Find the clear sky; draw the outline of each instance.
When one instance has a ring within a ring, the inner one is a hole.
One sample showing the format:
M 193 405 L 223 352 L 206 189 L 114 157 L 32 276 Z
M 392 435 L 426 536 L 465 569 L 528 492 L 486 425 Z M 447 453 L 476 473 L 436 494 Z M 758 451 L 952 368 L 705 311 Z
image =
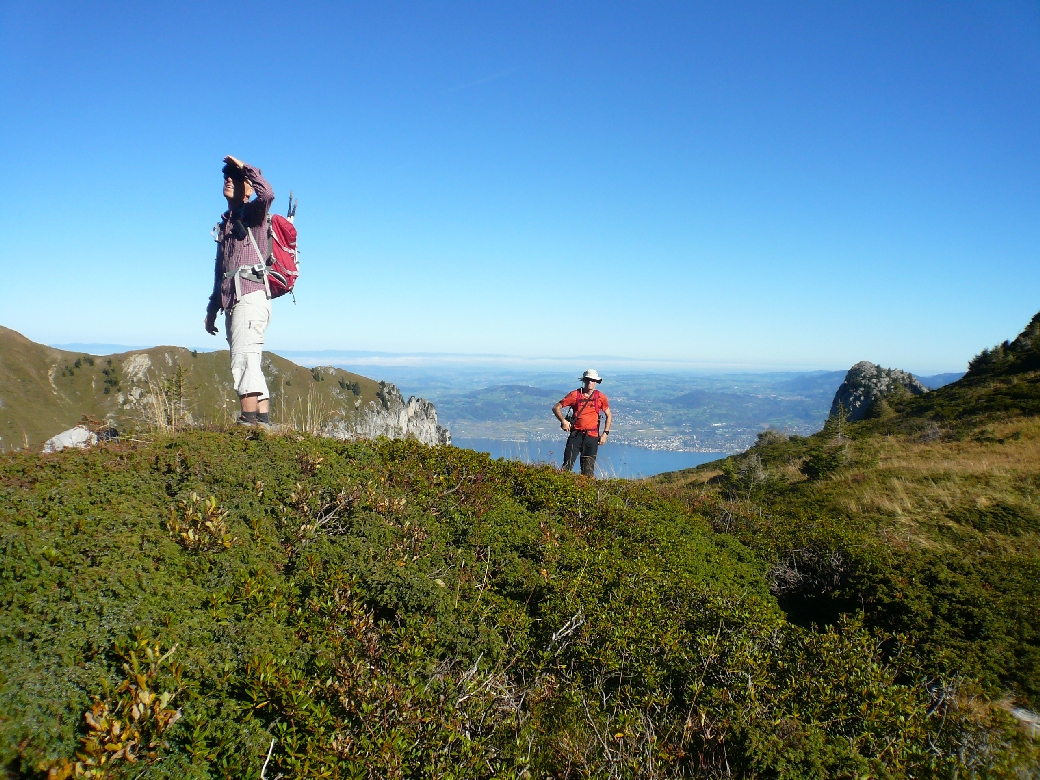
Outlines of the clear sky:
M 0 227 L 5 281 L 0 290 L 0 322 L 38 341 L 221 346 L 201 330 L 215 247 L 208 233 L 222 210 L 220 159 L 229 153 L 262 167 L 284 209 L 290 188 L 299 196 L 302 271 L 296 303 L 278 300 L 268 338 L 270 349 L 485 353 L 544 358 L 588 354 L 776 368 L 844 368 L 862 359 L 921 372 L 956 370 L 979 349 L 1016 334 L 1040 306 L 1040 2 L 400 3 L 93 3 L 4 0 L 0 5 Z

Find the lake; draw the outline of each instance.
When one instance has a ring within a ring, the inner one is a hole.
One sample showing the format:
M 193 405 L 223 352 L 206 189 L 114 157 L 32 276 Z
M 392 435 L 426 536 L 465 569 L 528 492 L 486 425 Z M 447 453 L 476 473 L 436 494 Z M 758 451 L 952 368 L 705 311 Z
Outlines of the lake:
M 651 476 L 665 472 L 689 468 L 724 457 L 727 453 L 715 452 L 679 452 L 647 449 L 630 445 L 609 443 L 600 447 L 596 465 L 596 476 L 602 478 L 634 478 Z M 489 453 L 493 458 L 518 460 L 524 462 L 539 462 L 552 463 L 558 466 L 562 463 L 565 440 L 520 442 L 481 438 L 453 437 L 452 444 L 458 447 Z

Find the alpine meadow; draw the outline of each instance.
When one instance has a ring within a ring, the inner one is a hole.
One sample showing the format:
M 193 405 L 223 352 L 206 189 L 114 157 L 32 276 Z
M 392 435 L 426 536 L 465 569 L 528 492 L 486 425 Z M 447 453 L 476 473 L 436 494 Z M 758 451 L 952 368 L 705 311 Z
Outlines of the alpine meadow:
M 278 432 L 199 423 L 173 431 L 142 428 L 133 438 L 47 455 L 25 451 L 0 454 L 0 760 L 5 778 L 758 778 L 1039 777 L 1040 754 L 1032 712 L 1040 706 L 1040 314 L 1017 339 L 980 353 L 963 379 L 922 396 L 894 392 L 874 402 L 863 421 L 851 422 L 840 408 L 820 433 L 801 438 L 767 430 L 745 454 L 645 481 L 601 481 L 415 440 L 338 440 L 289 429 Z

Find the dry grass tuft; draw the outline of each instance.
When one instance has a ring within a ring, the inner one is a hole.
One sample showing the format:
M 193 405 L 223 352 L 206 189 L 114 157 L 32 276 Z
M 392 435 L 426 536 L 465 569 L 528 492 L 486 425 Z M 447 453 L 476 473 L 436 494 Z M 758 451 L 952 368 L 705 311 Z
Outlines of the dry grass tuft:
M 857 460 L 872 464 L 840 474 L 819 489 L 833 496 L 836 504 L 849 515 L 880 518 L 892 522 L 899 535 L 924 546 L 934 546 L 922 526 L 933 527 L 955 523 L 951 516 L 960 512 L 1004 506 L 1022 510 L 1025 514 L 1035 514 L 1040 502 L 1036 476 L 1040 471 L 1040 420 L 1031 418 L 989 427 L 970 440 L 923 442 L 902 437 L 875 438 L 857 445 Z
M 179 363 L 173 373 L 149 372 L 146 378 L 148 393 L 143 399 L 143 412 L 147 426 L 157 432 L 174 432 L 190 426 L 193 421 L 188 409 L 187 377 L 190 370 L 185 370 Z
M 331 403 L 311 386 L 305 399 L 299 397 L 296 408 L 291 406 L 287 408 L 282 400 L 280 414 L 282 425 L 294 430 L 314 435 L 322 435 L 333 421 L 333 411 Z M 283 392 L 281 399 L 285 397 Z

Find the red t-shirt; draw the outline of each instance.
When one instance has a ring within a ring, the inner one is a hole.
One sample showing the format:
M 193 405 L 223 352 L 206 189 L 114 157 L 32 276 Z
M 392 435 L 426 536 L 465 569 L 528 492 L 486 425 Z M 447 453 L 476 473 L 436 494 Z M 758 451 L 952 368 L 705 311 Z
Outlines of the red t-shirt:
M 562 407 L 569 407 L 574 409 L 576 413 L 576 419 L 574 423 L 574 428 L 580 431 L 599 432 L 599 411 L 609 408 L 608 396 L 595 389 L 591 398 L 586 398 L 580 389 L 571 392 L 560 401 Z

